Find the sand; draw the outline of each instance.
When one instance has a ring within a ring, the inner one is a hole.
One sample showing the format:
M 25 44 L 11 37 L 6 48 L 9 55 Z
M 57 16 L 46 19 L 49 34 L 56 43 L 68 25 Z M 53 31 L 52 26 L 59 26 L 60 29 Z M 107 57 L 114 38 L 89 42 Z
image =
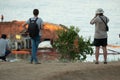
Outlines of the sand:
M 26 61 L 21 61 L 19 62 L 0 62 L 0 80 L 120 80 L 120 62 L 110 62 L 107 64 L 103 64 L 102 62 L 99 64 L 98 65 L 91 62 L 76 62 L 72 63 L 72 62 L 67 63 L 57 62 L 47 62 L 40 64 L 30 64 Z

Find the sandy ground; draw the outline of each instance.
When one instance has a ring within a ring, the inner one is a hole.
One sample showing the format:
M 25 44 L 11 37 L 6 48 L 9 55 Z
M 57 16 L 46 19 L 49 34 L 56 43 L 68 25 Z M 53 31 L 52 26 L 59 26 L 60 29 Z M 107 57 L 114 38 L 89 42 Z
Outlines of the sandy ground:
M 48 62 L 40 64 L 30 64 L 26 61 L 23 61 L 19 62 L 0 62 L 0 80 L 120 80 L 120 62 L 110 62 L 107 64 L 99 63 L 101 64 L 96 64 L 88 62 L 76 62 L 72 63 L 72 62 L 67 63 L 55 62 Z

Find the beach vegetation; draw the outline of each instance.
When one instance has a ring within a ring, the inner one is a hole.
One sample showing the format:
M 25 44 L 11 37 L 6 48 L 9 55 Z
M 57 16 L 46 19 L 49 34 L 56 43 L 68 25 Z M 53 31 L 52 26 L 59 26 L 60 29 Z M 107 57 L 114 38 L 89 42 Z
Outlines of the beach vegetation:
M 82 61 L 86 59 L 86 55 L 90 54 L 91 55 L 93 54 L 93 50 L 91 46 L 90 39 L 84 39 L 83 36 L 79 36 L 78 34 L 80 31 L 80 29 L 74 26 L 70 26 L 68 29 L 68 27 L 64 28 L 66 29 L 58 30 L 57 33 L 58 38 L 53 42 L 53 47 L 57 50 L 60 55 L 60 59 L 62 60 L 66 60 L 73 61 L 78 60 Z

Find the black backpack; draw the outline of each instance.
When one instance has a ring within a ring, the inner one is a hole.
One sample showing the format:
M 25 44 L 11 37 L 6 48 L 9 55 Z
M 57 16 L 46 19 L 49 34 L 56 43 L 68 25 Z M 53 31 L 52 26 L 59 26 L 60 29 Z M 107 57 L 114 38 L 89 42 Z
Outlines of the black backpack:
M 38 34 L 39 36 L 39 30 L 38 26 L 36 22 L 38 18 L 34 19 L 36 20 L 31 20 L 31 18 L 28 20 L 30 20 L 30 24 L 28 26 L 28 32 L 30 37 L 33 38 L 37 36 Z

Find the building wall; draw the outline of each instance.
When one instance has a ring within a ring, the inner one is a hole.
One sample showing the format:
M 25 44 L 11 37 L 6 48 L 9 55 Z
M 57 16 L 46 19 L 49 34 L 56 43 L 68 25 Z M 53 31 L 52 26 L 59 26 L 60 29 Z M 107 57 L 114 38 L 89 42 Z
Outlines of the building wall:
M 19 21 L 14 21 L 12 22 L 0 22 L 0 36 L 2 34 L 6 34 L 8 37 L 9 38 L 13 39 L 14 38 L 16 34 L 18 34 L 23 30 L 22 25 L 24 22 L 22 21 L 17 22 Z
M 0 37 L 2 33 L 3 34 L 7 34 L 8 38 L 11 39 L 15 39 L 15 36 L 18 34 L 22 34 L 20 33 L 24 31 L 24 27 L 23 29 L 22 24 L 25 22 L 23 21 L 13 21 L 11 22 L 0 22 Z M 44 30 L 42 30 L 42 40 L 47 39 L 52 39 L 53 40 L 57 38 L 57 36 L 55 32 L 55 30 L 61 29 L 62 27 L 56 24 L 48 23 L 44 23 Z

